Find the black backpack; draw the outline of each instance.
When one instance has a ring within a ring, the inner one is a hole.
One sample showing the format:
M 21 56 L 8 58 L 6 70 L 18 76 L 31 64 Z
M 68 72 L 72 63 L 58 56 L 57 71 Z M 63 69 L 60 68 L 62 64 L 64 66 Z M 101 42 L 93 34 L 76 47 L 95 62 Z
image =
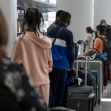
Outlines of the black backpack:
M 98 37 L 102 40 L 103 44 L 103 53 L 106 53 L 111 55 L 111 42 L 106 39 L 107 38 L 102 39 L 101 37 Z
M 109 25 L 105 26 L 103 26 L 104 30 L 105 39 L 101 41 L 103 41 L 103 52 L 105 52 L 109 54 L 111 54 L 111 26 Z
M 103 45 L 103 52 L 106 52 L 107 54 L 111 54 L 111 42 L 106 39 Z

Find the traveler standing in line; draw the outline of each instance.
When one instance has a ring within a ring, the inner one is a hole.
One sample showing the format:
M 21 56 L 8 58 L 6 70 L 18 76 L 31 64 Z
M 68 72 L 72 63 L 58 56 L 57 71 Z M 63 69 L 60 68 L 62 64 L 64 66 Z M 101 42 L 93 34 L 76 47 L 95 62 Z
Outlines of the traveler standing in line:
M 107 62 L 107 66 L 108 78 L 110 81 L 110 70 L 111 56 L 111 25 L 109 25 L 105 19 L 101 19 L 103 20 L 100 20 L 100 25 L 104 27 L 105 41 L 105 45 L 107 50 L 106 51 L 106 52 L 109 56 Z
M 94 47 L 96 50 L 97 54 L 101 54 L 105 52 L 106 48 L 105 47 L 105 37 L 104 30 L 104 26 L 100 25 L 99 25 L 96 27 L 97 31 L 97 36 L 94 42 Z M 107 78 L 108 80 L 107 74 L 108 76 L 106 69 L 107 71 L 107 65 L 106 60 L 102 59 L 103 65 L 103 81 L 104 89 L 106 89 L 107 83 Z
M 93 40 L 94 40 L 93 36 L 94 30 L 89 26 L 87 27 L 86 28 L 86 32 L 88 35 L 85 41 L 83 41 L 84 47 L 84 51 L 86 51 L 91 48 L 93 48 Z
M 110 42 L 111 42 L 111 26 L 107 23 L 105 19 L 101 19 L 103 20 L 100 20 L 100 24 L 99 25 L 103 27 L 104 27 L 104 31 L 105 39 Z
M 68 12 L 64 12 L 62 13 L 61 14 L 59 19 L 59 23 L 56 27 L 49 31 L 48 36 L 49 36 L 53 39 L 54 39 L 53 43 L 52 44 L 52 51 L 53 65 L 53 69 L 50 75 L 51 84 L 49 85 L 51 85 L 50 92 L 50 107 L 57 106 L 63 106 L 64 104 L 64 97 L 66 89 L 67 79 L 67 71 L 71 69 L 72 67 L 73 62 L 74 58 L 73 35 L 71 31 L 66 28 L 70 25 L 71 16 Z
M 32 84 L 38 92 L 42 95 L 44 99 L 48 106 L 49 94 L 49 86 L 50 82 L 49 77 L 49 72 L 51 71 L 52 67 L 52 63 L 51 48 L 52 42 L 50 41 L 52 40 L 47 37 L 43 36 L 40 32 L 40 25 L 42 21 L 41 20 L 43 19 L 42 14 L 37 10 L 39 9 L 33 8 L 28 8 L 25 14 L 25 23 L 27 24 L 28 28 L 28 30 L 22 35 L 16 39 L 15 45 L 12 57 L 12 59 L 15 63 L 22 64 L 23 64 Z
M 29 80 L 26 75 L 24 70 L 23 69 L 20 65 L 15 65 L 17 64 L 12 63 L 10 59 L 5 56 L 7 56 L 6 51 L 6 49 L 8 41 L 8 32 L 5 19 L 0 9 L 0 110 L 3 111 L 47 111 L 47 109 L 46 105 L 43 100 L 35 91 L 29 83 Z
M 89 53 L 96 54 L 94 53 L 101 54 L 104 52 L 104 49 L 105 38 L 104 31 L 104 27 L 100 25 L 99 25 L 97 26 L 96 27 L 96 34 L 95 38 L 96 38 L 94 41 L 93 49 L 90 49 L 85 52 L 84 55 L 88 55 L 87 56 L 91 54 Z
M 52 29 L 57 26 L 59 22 L 59 18 L 62 12 L 65 12 L 62 10 L 58 10 L 56 13 L 56 18 L 55 22 L 54 22 L 48 27 L 47 32 L 48 32 Z

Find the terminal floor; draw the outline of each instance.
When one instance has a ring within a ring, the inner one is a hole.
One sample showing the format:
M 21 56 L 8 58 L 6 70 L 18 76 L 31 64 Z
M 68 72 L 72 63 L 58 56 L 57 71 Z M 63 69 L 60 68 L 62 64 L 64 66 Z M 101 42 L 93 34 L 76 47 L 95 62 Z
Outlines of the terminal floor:
M 103 97 L 101 101 L 101 104 L 96 106 L 95 111 L 111 111 L 111 82 L 109 82 L 107 88 L 103 93 Z

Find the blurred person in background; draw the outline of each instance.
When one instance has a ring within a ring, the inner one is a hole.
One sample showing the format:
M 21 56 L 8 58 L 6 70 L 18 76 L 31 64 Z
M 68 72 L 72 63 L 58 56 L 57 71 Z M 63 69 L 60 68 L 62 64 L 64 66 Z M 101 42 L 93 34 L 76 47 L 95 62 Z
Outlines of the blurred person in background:
M 107 23 L 105 19 L 101 19 L 100 22 L 100 24 L 99 25 L 103 27 L 104 31 L 105 39 L 111 43 L 111 26 Z
M 97 32 L 96 36 L 96 40 L 95 38 L 93 49 L 89 49 L 88 51 L 83 54 L 87 56 L 88 56 L 92 55 L 96 53 L 96 55 L 97 53 L 96 58 L 100 58 L 98 59 L 102 60 L 103 66 L 103 85 L 104 87 L 102 88 L 106 89 L 107 83 L 107 78 L 108 80 L 107 74 L 108 76 L 107 71 L 107 58 L 105 59 L 100 56 L 106 52 L 105 49 L 106 51 L 105 42 L 105 37 L 104 30 L 104 26 L 100 25 L 97 25 L 96 28 L 96 34 Z
M 100 25 L 96 26 L 97 34 L 97 36 L 94 42 L 94 49 L 96 49 L 97 54 L 102 54 L 107 52 L 107 49 L 105 39 L 104 27 L 105 26 Z M 102 88 L 106 89 L 108 77 L 107 69 L 107 65 L 108 65 L 106 60 L 102 59 L 103 65 L 103 83 L 104 87 Z
M 86 53 L 85 51 L 84 55 L 89 56 L 90 56 L 96 53 L 97 54 L 102 54 L 104 51 L 105 35 L 104 34 L 104 27 L 100 25 L 96 26 L 96 37 L 95 38 L 97 39 L 94 40 L 94 44 L 92 49 L 86 50 Z
M 12 59 L 15 63 L 19 64 L 23 64 L 24 67 L 27 73 L 29 78 L 32 83 L 33 87 L 35 87 L 35 88 L 44 99 L 48 106 L 49 96 L 49 90 L 50 86 L 49 73 L 52 69 L 52 63 L 51 46 L 52 44 L 51 39 L 50 39 L 42 34 L 40 32 L 40 25 L 43 19 L 42 15 L 39 11 L 38 9 L 34 8 L 28 8 L 25 14 L 25 23 L 27 24 L 28 28 L 28 30 L 24 32 L 24 34 L 16 38 L 15 45 L 12 57 Z
M 94 30 L 89 26 L 87 26 L 86 29 L 86 33 L 88 34 L 86 39 L 85 40 L 84 42 L 83 40 L 84 47 L 84 51 L 86 51 L 91 48 L 93 48 L 94 37 L 93 36 Z
M 38 94 L 39 93 L 35 92 L 34 88 L 30 85 L 29 80 L 26 75 L 24 70 L 23 69 L 21 65 L 16 65 L 13 63 L 12 63 L 10 59 L 6 57 L 6 49 L 8 41 L 8 32 L 5 19 L 0 9 L 0 110 L 3 111 L 47 111 L 47 106 L 43 100 Z

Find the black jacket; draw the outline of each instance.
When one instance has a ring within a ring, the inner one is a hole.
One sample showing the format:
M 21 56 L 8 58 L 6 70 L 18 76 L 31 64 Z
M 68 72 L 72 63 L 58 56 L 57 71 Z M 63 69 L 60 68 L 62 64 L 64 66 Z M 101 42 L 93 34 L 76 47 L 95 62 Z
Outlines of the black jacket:
M 29 80 L 26 75 L 24 70 L 23 70 L 22 66 L 18 65 L 16 65 L 12 63 L 7 58 L 3 58 L 5 59 L 0 60 L 0 111 L 34 111 L 47 111 L 46 105 L 45 105 L 43 100 L 42 99 L 38 94 L 38 93 L 34 91 L 34 90 L 31 86 L 29 82 Z

